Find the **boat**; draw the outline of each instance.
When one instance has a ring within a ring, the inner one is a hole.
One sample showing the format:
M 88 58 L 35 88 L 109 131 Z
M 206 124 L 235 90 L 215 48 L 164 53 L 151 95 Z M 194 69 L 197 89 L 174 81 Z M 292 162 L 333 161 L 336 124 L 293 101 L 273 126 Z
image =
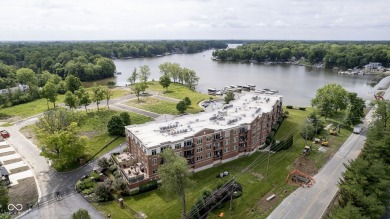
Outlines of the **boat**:
M 117 75 L 121 75 L 123 73 L 121 72 L 116 72 L 113 74 Z
M 234 85 L 230 85 L 230 88 L 236 88 L 236 86 Z
M 270 92 L 277 93 L 278 93 L 278 90 L 272 90 L 271 88 Z
M 251 87 L 246 85 L 243 85 L 242 88 L 243 90 L 247 91 L 251 90 Z
M 208 88 L 208 94 L 211 95 L 215 95 L 217 91 L 215 88 Z
M 275 92 L 267 91 L 266 90 L 265 94 L 273 95 L 274 93 Z
M 247 86 L 249 86 L 251 90 L 254 90 L 256 86 L 256 85 L 251 84 L 247 84 Z
M 262 94 L 266 92 L 263 90 L 255 90 L 254 92 L 258 94 Z

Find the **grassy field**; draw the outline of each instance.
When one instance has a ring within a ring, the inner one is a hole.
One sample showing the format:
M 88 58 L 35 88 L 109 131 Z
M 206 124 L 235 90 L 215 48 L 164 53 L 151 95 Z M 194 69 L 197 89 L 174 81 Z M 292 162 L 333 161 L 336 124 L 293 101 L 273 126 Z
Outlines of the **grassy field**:
M 137 108 L 142 109 L 160 114 L 171 114 L 175 115 L 179 114 L 179 113 L 176 108 L 177 103 L 169 101 L 162 100 L 152 97 L 141 97 L 139 101 L 136 99 L 131 100 L 125 103 L 127 105 Z
M 191 90 L 185 86 L 178 83 L 171 83 L 171 84 L 168 88 L 168 90 L 162 88 L 162 87 L 158 82 L 154 81 L 155 82 L 149 82 L 147 92 L 148 90 L 157 92 L 161 95 L 162 95 L 180 100 L 184 99 L 185 97 L 189 97 L 191 101 L 192 102 L 191 107 L 198 112 L 202 109 L 197 104 L 203 100 L 209 99 L 211 96 L 204 94 Z
M 289 172 L 296 168 L 293 164 L 298 158 L 302 158 L 301 154 L 304 147 L 304 140 L 300 135 L 300 127 L 306 121 L 306 117 L 313 111 L 309 107 L 306 111 L 296 110 L 289 110 L 289 116 L 285 119 L 275 137 L 276 140 L 282 140 L 293 134 L 294 138 L 294 146 L 287 150 L 275 153 L 271 153 L 268 177 L 266 180 L 267 172 L 267 163 L 268 153 L 261 152 L 257 152 L 250 156 L 241 158 L 194 174 L 191 177 L 194 182 L 193 188 L 186 192 L 187 202 L 187 210 L 189 210 L 204 190 L 212 190 L 219 184 L 226 182 L 234 176 L 237 181 L 243 185 L 243 194 L 240 198 L 233 200 L 231 213 L 229 210 L 229 203 L 225 203 L 222 209 L 214 210 L 208 217 L 217 219 L 220 212 L 225 212 L 224 218 L 264 218 L 287 196 L 298 187 L 286 183 L 286 178 Z M 165 197 L 161 191 L 157 190 L 125 198 L 125 203 L 136 211 L 140 211 L 144 213 L 150 218 L 179 218 L 181 209 L 180 205 L 175 196 L 172 198 Z M 334 153 L 351 132 L 342 128 L 340 136 L 334 137 L 330 140 L 330 148 L 327 153 L 322 153 L 314 150 L 306 157 L 310 160 L 321 160 L 315 163 L 321 167 L 329 158 L 329 154 Z M 130 217 L 128 210 L 120 209 L 116 202 L 109 202 L 96 205 L 97 209 L 107 214 L 111 214 L 113 218 L 117 218 Z M 224 171 L 228 171 L 230 176 L 223 178 L 216 178 L 216 175 Z M 271 194 L 275 194 L 276 198 L 271 202 L 264 200 Z M 241 171 L 248 166 L 250 166 L 245 171 Z
M 47 100 L 42 98 L 28 103 L 16 105 L 11 107 L 0 109 L 0 113 L 3 114 L 7 115 L 7 117 L 13 117 L 9 120 L 12 121 L 10 122 L 15 121 L 47 111 Z M 129 94 L 130 94 L 130 91 L 125 89 L 118 88 L 115 88 L 111 89 L 112 94 L 111 99 L 112 99 Z M 56 105 L 63 103 L 65 95 L 59 95 L 57 100 Z M 101 103 L 101 107 L 105 106 L 106 102 L 104 99 Z M 49 102 L 49 106 L 52 110 L 54 104 L 50 103 Z M 86 89 L 90 92 L 91 92 L 91 88 Z
M 1 109 L 0 110 L 1 113 L 6 114 L 10 117 L 14 117 L 10 120 L 14 121 L 38 114 L 44 112 L 48 110 L 47 106 L 47 102 L 46 99 L 40 99 L 30 102 L 26 103 L 17 105 L 14 106 Z M 65 95 L 59 95 L 56 104 L 57 105 L 63 102 L 64 96 Z M 49 102 L 49 107 L 53 109 L 53 104 Z

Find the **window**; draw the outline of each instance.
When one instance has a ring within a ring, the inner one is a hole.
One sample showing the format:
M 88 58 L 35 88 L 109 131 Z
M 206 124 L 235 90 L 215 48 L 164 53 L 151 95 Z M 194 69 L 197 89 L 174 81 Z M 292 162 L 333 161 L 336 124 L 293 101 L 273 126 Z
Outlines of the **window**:
M 229 148 L 225 148 L 224 150 L 224 154 L 225 153 L 229 152 Z
M 181 147 L 181 143 L 177 143 L 176 145 L 175 143 L 175 149 L 180 149 Z
M 152 158 L 152 165 L 156 165 L 157 163 L 157 158 Z
M 210 150 L 212 146 L 210 145 L 212 144 L 207 144 L 206 147 L 207 150 Z
M 207 135 L 206 137 L 206 141 L 211 141 L 212 140 L 212 136 L 211 135 Z
M 237 150 L 237 145 L 234 145 L 233 148 L 233 150 Z
M 230 137 L 230 130 L 226 131 L 225 132 L 225 137 Z
M 152 155 L 156 155 L 157 153 L 156 154 L 156 149 L 153 149 L 152 151 Z
M 239 132 L 237 130 L 239 129 L 234 129 L 234 133 L 235 135 Z
M 157 173 L 157 169 L 153 169 L 153 174 Z
M 198 137 L 200 138 L 197 138 L 197 144 L 202 144 L 202 137 Z
M 229 139 L 225 139 L 225 145 L 229 145 L 230 141 L 229 143 Z
M 192 145 L 192 141 L 188 141 L 188 140 L 184 142 L 184 146 L 191 146 Z
M 197 153 L 203 152 L 201 151 L 203 150 L 202 147 L 197 147 Z
M 211 156 L 211 152 L 209 152 L 206 154 L 206 158 L 210 158 Z
M 233 139 L 233 143 L 237 143 L 237 137 L 234 137 Z
M 202 156 L 198 156 L 196 159 L 197 161 L 202 160 Z

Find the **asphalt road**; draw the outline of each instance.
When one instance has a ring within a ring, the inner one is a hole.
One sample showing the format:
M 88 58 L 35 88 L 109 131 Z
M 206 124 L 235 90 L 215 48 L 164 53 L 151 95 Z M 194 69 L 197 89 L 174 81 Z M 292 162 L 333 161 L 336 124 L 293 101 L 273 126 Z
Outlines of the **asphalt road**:
M 356 159 L 364 145 L 366 137 L 365 138 L 365 131 L 360 134 L 352 134 L 341 147 L 334 156 L 314 178 L 317 182 L 310 188 L 299 188 L 287 197 L 283 201 L 268 217 L 270 219 L 288 219 L 292 218 L 296 219 L 298 218 L 317 219 L 322 218 L 332 200 L 338 192 L 338 187 L 337 185 L 342 174 L 346 169 L 344 164 L 348 164 L 350 160 Z M 367 115 L 365 119 L 365 126 L 372 120 L 372 114 L 374 110 L 373 108 Z M 384 98 L 388 100 L 390 96 L 390 87 L 385 93 Z

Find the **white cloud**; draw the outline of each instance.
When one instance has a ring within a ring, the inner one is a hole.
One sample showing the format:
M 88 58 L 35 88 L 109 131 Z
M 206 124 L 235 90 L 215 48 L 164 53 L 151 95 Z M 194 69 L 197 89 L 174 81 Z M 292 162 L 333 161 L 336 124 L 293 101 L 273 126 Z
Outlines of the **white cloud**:
M 205 39 L 234 38 L 257 39 L 308 39 L 377 40 L 390 40 L 390 16 L 388 12 L 390 5 L 389 0 L 378 0 L 367 3 L 366 0 L 324 0 L 320 1 L 306 0 L 293 1 L 285 0 L 260 1 L 256 0 L 161 0 L 132 1 L 124 0 L 11 0 L 1 0 L 0 5 L 0 40 L 67 40 L 74 39 L 87 40 L 132 39 L 157 39 L 165 38 L 172 39 L 185 38 L 189 39 L 200 38 Z

